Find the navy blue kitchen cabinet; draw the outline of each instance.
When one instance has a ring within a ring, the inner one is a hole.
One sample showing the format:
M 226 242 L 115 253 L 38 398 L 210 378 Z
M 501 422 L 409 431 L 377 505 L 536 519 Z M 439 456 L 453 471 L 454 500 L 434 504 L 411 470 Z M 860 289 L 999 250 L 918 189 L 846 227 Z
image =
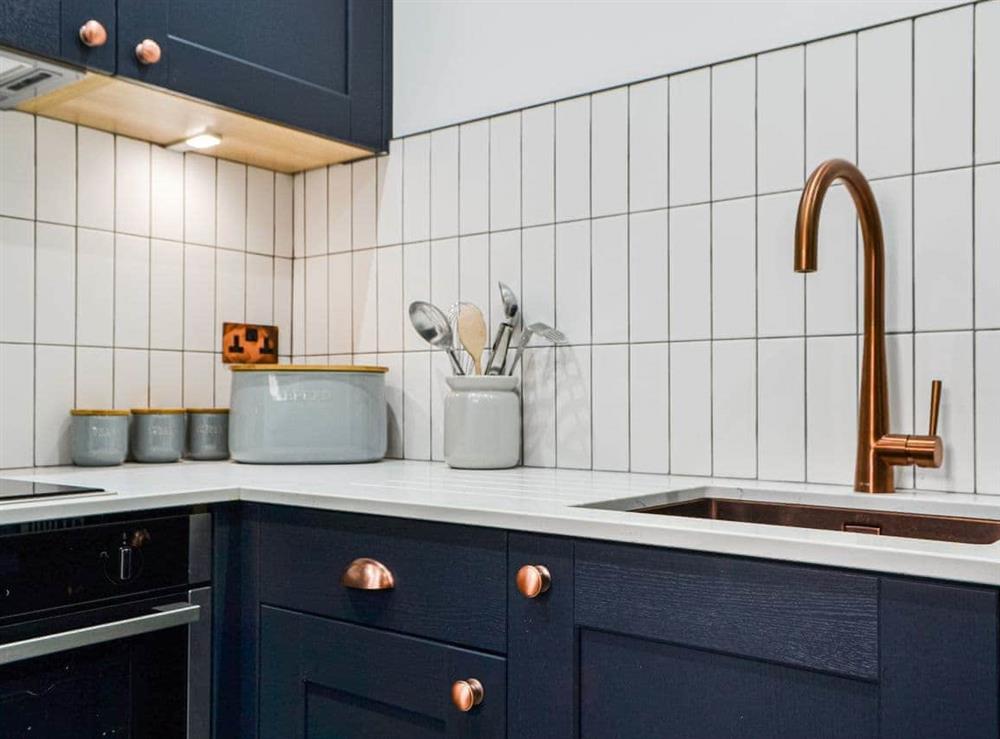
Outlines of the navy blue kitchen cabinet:
M 79 65 L 113 73 L 115 66 L 115 43 L 116 13 L 115 0 L 0 0 L 0 44 L 43 56 L 64 60 Z M 100 46 L 89 47 L 80 40 L 80 28 L 89 21 L 97 21 L 104 27 L 108 39 Z
M 217 535 L 218 544 L 240 549 L 216 579 L 227 592 L 234 618 L 216 660 L 229 679 L 217 681 L 217 737 L 516 737 L 553 739 L 623 737 L 999 737 L 1000 702 L 997 589 L 822 567 L 400 519 L 263 506 L 244 506 Z M 341 572 L 357 556 L 377 558 L 397 576 L 392 590 L 354 591 L 341 585 Z M 484 701 L 465 713 L 452 703 L 451 685 L 472 677 L 484 684 Z M 546 568 L 549 589 L 525 594 L 516 579 L 523 567 Z M 241 584 L 234 592 L 224 586 L 225 576 Z
M 117 74 L 138 80 L 260 117 L 376 150 L 385 150 L 390 133 L 391 107 L 391 0 L 118 0 Z M 148 39 L 159 45 L 162 54 L 158 62 L 144 65 L 137 59 L 136 46 Z

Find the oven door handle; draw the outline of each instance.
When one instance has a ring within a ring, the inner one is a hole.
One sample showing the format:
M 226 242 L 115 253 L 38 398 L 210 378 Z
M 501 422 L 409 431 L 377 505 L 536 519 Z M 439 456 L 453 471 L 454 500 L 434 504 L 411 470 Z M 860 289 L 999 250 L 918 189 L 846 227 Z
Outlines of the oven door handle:
M 149 633 L 199 621 L 201 606 L 184 602 L 155 606 L 150 613 L 135 617 L 42 636 L 0 645 L 0 665 L 6 664 L 71 650 L 78 648 Z

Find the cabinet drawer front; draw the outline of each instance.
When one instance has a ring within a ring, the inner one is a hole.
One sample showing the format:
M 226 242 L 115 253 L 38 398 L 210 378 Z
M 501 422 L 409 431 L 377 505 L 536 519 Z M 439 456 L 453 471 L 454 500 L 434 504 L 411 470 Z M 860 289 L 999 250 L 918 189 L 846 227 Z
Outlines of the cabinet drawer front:
M 263 509 L 261 536 L 261 593 L 265 603 L 499 652 L 506 651 L 506 532 L 373 516 L 363 516 L 267 507 Z M 353 560 L 366 557 L 382 563 L 392 574 L 395 586 L 387 590 L 358 590 L 341 585 L 341 576 Z
M 727 557 L 633 547 L 586 543 L 576 546 L 576 618 L 578 625 L 742 656 L 872 680 L 878 678 L 878 579 L 867 575 Z
M 408 737 L 505 737 L 505 694 L 506 666 L 503 658 L 416 638 L 264 606 L 261 610 L 261 702 L 260 739 L 294 739 L 298 737 Z M 456 680 L 478 679 L 483 688 L 483 701 L 465 714 L 452 703 L 451 688 Z

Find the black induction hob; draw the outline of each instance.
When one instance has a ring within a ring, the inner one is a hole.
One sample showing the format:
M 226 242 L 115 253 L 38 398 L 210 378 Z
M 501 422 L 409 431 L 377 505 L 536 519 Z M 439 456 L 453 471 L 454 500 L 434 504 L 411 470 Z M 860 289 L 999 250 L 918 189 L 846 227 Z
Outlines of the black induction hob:
M 21 499 L 33 499 L 47 497 L 103 492 L 103 488 L 57 484 L 0 478 L 0 503 L 13 501 Z

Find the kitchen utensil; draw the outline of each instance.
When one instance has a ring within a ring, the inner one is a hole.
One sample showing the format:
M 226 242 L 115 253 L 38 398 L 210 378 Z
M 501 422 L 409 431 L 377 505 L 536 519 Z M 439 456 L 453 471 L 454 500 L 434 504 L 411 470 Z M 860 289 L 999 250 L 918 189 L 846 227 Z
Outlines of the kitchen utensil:
M 567 337 L 561 331 L 541 322 L 534 322 L 529 327 L 533 333 L 547 339 L 551 342 L 557 344 L 563 344 L 567 343 Z
M 521 432 L 520 400 L 517 391 L 517 378 L 504 376 L 446 377 L 449 390 L 444 399 L 444 457 L 450 467 L 468 469 L 501 469 L 515 466 L 519 463 Z
M 505 318 L 498 328 L 491 350 L 485 374 L 490 375 L 503 375 L 510 344 L 515 328 L 520 321 L 521 316 L 517 296 L 511 288 L 502 282 L 498 282 L 499 289 L 503 305 Z
M 480 309 L 474 305 L 465 303 L 460 306 L 457 321 L 459 338 L 463 346 L 472 359 L 474 367 L 474 374 L 481 375 L 482 371 L 481 357 L 487 338 L 486 324 Z
M 455 374 L 461 375 L 466 374 L 458 359 L 454 345 L 454 335 L 448 318 L 440 308 L 428 302 L 418 300 L 411 303 L 409 307 L 410 320 L 418 334 L 433 347 L 444 349 L 450 360 Z
M 71 459 L 77 466 L 104 466 L 119 465 L 126 459 L 128 448 L 129 412 L 125 410 L 95 410 L 75 409 L 71 412 Z
M 184 408 L 132 408 L 131 439 L 131 456 L 138 462 L 153 463 L 177 462 L 184 450 L 186 414 Z
M 507 371 L 507 375 L 513 375 L 515 370 L 522 358 L 525 349 L 532 339 L 534 332 L 530 326 L 522 328 L 520 339 L 513 359 Z

